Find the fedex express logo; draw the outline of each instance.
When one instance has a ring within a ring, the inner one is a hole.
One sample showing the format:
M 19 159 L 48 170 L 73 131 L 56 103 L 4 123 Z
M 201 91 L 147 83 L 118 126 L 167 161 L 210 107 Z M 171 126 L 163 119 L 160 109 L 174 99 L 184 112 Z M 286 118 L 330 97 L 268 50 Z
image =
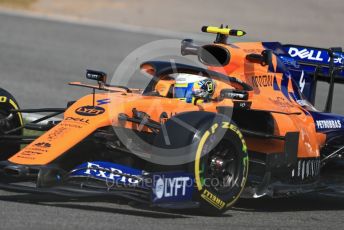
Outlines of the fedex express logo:
M 112 163 L 106 162 L 88 162 L 77 167 L 71 175 L 72 176 L 90 176 L 107 181 L 111 181 L 115 183 L 125 184 L 130 185 L 135 185 L 140 181 L 135 177 L 139 177 L 143 174 L 141 170 L 135 169 L 120 165 Z
M 292 57 L 296 57 L 300 59 L 304 59 L 312 61 L 327 62 L 327 64 L 330 60 L 330 58 L 327 53 L 327 52 L 319 50 L 315 50 L 304 48 L 305 49 L 301 49 L 294 47 L 290 47 L 288 51 L 288 54 Z M 343 60 L 344 60 L 342 55 L 339 56 L 334 58 L 334 63 L 337 64 L 343 64 Z

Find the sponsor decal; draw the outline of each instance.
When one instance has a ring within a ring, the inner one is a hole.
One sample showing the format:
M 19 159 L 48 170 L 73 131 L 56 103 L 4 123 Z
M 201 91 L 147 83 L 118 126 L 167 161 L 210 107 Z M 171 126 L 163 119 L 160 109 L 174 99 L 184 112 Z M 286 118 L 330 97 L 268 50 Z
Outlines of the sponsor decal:
M 305 85 L 304 71 L 303 70 L 299 81 L 299 87 L 301 92 L 303 92 Z
M 51 146 L 51 144 L 47 142 L 39 142 L 25 148 L 23 152 L 22 151 L 18 157 L 28 159 L 35 159 L 36 154 L 37 155 L 40 155 L 48 152 L 48 150 Z
M 250 109 L 252 104 L 252 102 L 246 102 L 234 101 L 234 108 L 246 109 Z
M 187 183 L 190 179 L 190 177 L 179 177 L 175 178 L 159 178 L 156 183 L 155 189 L 155 193 L 157 198 L 160 199 L 164 197 L 174 197 L 179 195 L 184 196 L 186 195 L 186 189 Z
M 111 183 L 112 186 L 116 185 L 116 184 L 135 185 L 139 183 L 139 178 L 142 174 L 142 170 L 135 169 L 121 165 L 113 163 L 105 162 L 87 162 L 77 167 L 71 175 L 72 176 L 77 176 L 92 177 L 106 181 Z
M 156 203 L 161 202 L 172 202 L 186 200 L 192 200 L 192 195 L 194 184 L 193 178 L 191 174 L 185 173 L 166 173 L 164 174 L 157 174 L 153 175 L 153 196 L 152 200 Z
M 334 64 L 343 64 L 343 57 L 336 57 L 338 58 L 334 58 Z M 329 63 L 330 61 L 330 57 L 328 61 Z
M 27 148 L 24 152 L 28 153 L 31 152 L 33 154 L 42 154 L 48 152 L 47 148 L 49 147 L 34 147 L 32 146 L 31 148 L 31 146 Z
M 215 207 L 221 210 L 222 209 L 225 207 L 226 203 L 219 198 L 215 195 L 206 189 L 204 189 L 202 194 L 201 195 L 202 198 Z
M 105 109 L 101 107 L 97 106 L 82 106 L 84 107 L 80 107 L 74 111 L 79 115 L 84 116 L 95 116 L 103 114 L 105 111 Z
M 82 118 L 68 117 L 64 119 L 67 121 L 78 122 L 80 123 L 89 124 L 89 119 Z
M 24 153 L 20 153 L 22 154 L 16 156 L 19 158 L 30 160 L 35 160 L 35 157 L 31 157 L 30 155 L 25 155 Z
M 31 149 L 33 150 L 35 150 L 35 148 L 31 148 L 30 147 L 30 150 L 26 150 L 24 152 L 20 153 L 20 155 L 31 156 L 35 155 L 39 155 L 44 154 L 40 151 L 30 151 L 32 150 Z M 40 150 L 39 148 L 38 150 Z
M 293 104 L 289 104 L 291 103 L 287 101 L 282 97 L 278 97 L 274 98 L 269 98 L 269 101 L 276 105 L 277 106 L 284 109 L 288 109 L 293 106 L 291 105 Z
M 296 61 L 292 58 L 281 56 L 280 57 L 280 58 L 285 65 L 292 66 L 296 68 L 298 68 L 301 66 L 296 62 L 298 61 Z
M 342 125 L 340 120 L 331 120 L 327 119 L 329 120 L 318 120 L 316 121 L 316 125 L 318 129 L 339 129 L 343 126 Z
M 97 100 L 97 104 L 98 106 L 108 104 L 111 102 L 110 98 L 105 98 L 107 99 L 101 99 Z
M 313 61 L 321 61 L 325 60 L 321 57 L 322 55 L 322 51 L 312 50 L 311 49 L 309 50 L 305 48 L 301 50 L 297 48 L 294 47 L 290 47 L 288 51 L 289 55 L 292 57 L 297 57 L 301 59 L 305 59 Z
M 41 142 L 34 144 L 35 146 L 43 148 L 50 148 L 51 146 L 51 144 L 46 142 Z
M 262 49 L 244 49 L 242 50 L 246 53 L 260 53 L 264 50 Z
M 83 126 L 77 124 L 71 123 L 61 123 L 60 126 L 63 127 L 70 129 L 70 128 L 74 128 L 81 129 Z
M 244 99 L 245 97 L 245 95 L 243 94 L 230 92 L 226 94 L 227 97 L 235 99 Z
M 51 141 L 60 137 L 64 135 L 68 129 L 68 128 L 60 126 L 59 126 L 48 132 L 48 138 L 47 136 L 48 141 Z
M 272 87 L 273 83 L 273 76 L 271 75 L 262 75 L 260 76 L 253 76 L 252 79 L 252 85 L 255 87 Z
M 243 145 L 243 149 L 241 149 L 245 152 L 247 152 L 247 148 L 246 143 L 244 139 L 242 134 L 237 126 L 234 125 L 229 122 L 222 122 L 221 128 L 222 127 L 224 129 L 230 129 L 236 133 L 241 140 Z
M 326 51 L 316 50 L 304 48 L 303 49 L 294 47 L 290 47 L 288 51 L 289 55 L 294 58 L 296 57 L 297 58 L 303 60 L 315 61 L 329 63 L 331 59 Z M 334 53 L 335 57 L 334 58 L 334 64 L 343 64 L 344 58 L 343 54 L 341 53 Z M 285 64 L 294 66 L 293 63 L 289 61 L 288 61 L 286 57 L 281 58 Z M 297 63 L 294 67 L 297 67 Z
M 222 91 L 220 95 L 220 97 L 233 99 L 242 100 L 246 100 L 248 98 L 248 94 L 247 93 L 237 92 L 229 90 L 225 91 Z

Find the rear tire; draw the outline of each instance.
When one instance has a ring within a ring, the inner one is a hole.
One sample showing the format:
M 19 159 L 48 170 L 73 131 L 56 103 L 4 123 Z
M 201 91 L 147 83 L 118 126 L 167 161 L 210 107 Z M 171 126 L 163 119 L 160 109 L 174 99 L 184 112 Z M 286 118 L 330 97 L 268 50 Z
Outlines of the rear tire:
M 1 126 L 0 127 L 0 135 L 2 135 L 7 131 L 23 125 L 23 119 L 21 113 L 11 113 L 10 111 L 14 109 L 19 109 L 19 107 L 15 99 L 10 93 L 5 90 L 1 88 L 0 89 L 0 119 L 8 118 L 9 116 L 13 116 L 7 120 L 9 121 L 7 122 Z M 14 143 L 4 143 L 0 138 L 0 161 L 5 160 L 6 160 L 20 150 L 20 144 Z M 12 135 L 22 135 L 24 131 L 20 130 L 13 133 L 10 134 Z

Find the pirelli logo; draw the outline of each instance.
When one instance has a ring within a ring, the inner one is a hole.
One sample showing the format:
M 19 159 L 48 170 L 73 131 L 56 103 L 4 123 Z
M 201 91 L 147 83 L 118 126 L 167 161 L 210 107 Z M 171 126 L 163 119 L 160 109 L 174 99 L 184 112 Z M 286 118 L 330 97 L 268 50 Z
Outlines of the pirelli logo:
M 223 201 L 212 193 L 205 189 L 201 195 L 202 198 L 215 207 L 221 210 L 222 209 L 225 207 L 225 202 Z
M 252 79 L 252 83 L 253 87 L 272 87 L 273 85 L 273 76 L 271 75 L 262 75 L 260 76 L 253 76 Z

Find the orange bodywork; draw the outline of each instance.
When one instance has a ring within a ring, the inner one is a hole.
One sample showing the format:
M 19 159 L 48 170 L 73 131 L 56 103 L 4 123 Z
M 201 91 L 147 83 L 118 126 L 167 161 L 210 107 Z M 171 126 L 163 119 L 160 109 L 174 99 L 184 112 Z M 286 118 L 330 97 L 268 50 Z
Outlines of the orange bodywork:
M 155 87 L 162 97 L 150 96 L 144 96 L 136 91 L 132 93 L 122 92 L 99 93 L 95 95 L 95 101 L 102 100 L 107 100 L 107 104 L 97 105 L 97 109 L 92 112 L 93 96 L 87 95 L 76 102 L 65 111 L 63 121 L 9 159 L 12 163 L 28 165 L 45 165 L 52 162 L 101 127 L 112 126 L 121 126 L 132 129 L 137 129 L 139 125 L 129 122 L 118 121 L 119 113 L 131 114 L 133 107 L 150 115 L 151 119 L 159 122 L 161 113 L 166 112 L 170 117 L 178 113 L 190 111 L 206 111 L 217 112 L 217 107 L 222 106 L 233 107 L 233 101 L 229 99 L 209 102 L 195 105 L 176 99 L 166 97 L 170 88 L 174 84 L 174 80 L 161 80 Z M 299 132 L 298 158 L 319 157 L 321 148 L 325 141 L 325 135 L 316 132 L 313 118 L 305 114 L 303 108 L 295 101 L 286 99 L 282 92 L 273 89 L 271 79 L 276 78 L 277 84 L 281 86 L 282 74 L 269 72 L 268 67 L 246 61 L 246 55 L 250 53 L 261 53 L 264 49 L 261 43 L 235 43 L 235 48 L 229 45 L 215 44 L 227 48 L 232 56 L 229 64 L 223 67 L 209 67 L 210 70 L 216 71 L 239 79 L 253 87 L 253 91 L 248 95 L 252 110 L 265 111 L 270 111 L 274 121 L 274 135 L 283 136 L 288 132 Z M 267 154 L 279 152 L 283 152 L 284 142 L 280 140 L 269 139 L 265 140 L 252 138 L 246 138 L 247 145 L 249 150 Z M 214 97 L 218 96 L 221 89 L 233 87 L 223 82 L 217 82 L 216 91 Z M 266 75 L 268 80 L 260 85 L 254 82 L 254 77 Z M 292 92 L 291 78 L 289 80 L 288 91 Z M 40 143 L 49 143 L 49 147 L 42 147 Z M 272 64 L 277 65 L 276 57 Z M 87 116 L 79 114 L 88 114 Z

